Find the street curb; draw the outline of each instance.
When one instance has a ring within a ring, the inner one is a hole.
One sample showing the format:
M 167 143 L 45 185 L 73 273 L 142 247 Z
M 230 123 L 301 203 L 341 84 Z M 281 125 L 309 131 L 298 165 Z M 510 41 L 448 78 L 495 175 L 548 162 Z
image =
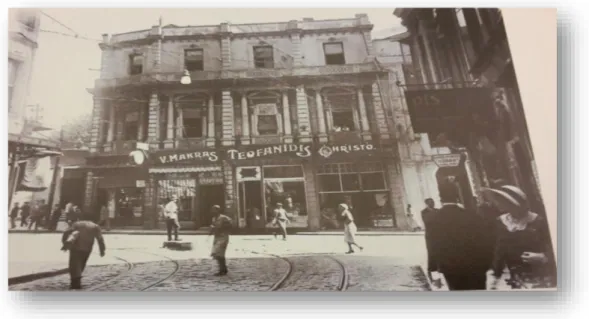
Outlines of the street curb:
M 42 272 L 26 275 L 14 277 L 8 279 L 8 285 L 10 286 L 29 282 L 37 280 L 56 276 L 68 273 L 69 271 L 68 267 L 63 269 L 58 269 L 60 270 Z

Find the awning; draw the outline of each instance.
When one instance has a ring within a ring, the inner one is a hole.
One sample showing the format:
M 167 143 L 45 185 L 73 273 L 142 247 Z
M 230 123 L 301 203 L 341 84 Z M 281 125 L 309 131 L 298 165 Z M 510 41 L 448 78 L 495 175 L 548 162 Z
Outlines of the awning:
M 168 173 L 188 173 L 205 172 L 209 172 L 222 171 L 222 166 L 193 166 L 191 167 L 168 167 L 150 168 L 149 173 L 159 174 Z

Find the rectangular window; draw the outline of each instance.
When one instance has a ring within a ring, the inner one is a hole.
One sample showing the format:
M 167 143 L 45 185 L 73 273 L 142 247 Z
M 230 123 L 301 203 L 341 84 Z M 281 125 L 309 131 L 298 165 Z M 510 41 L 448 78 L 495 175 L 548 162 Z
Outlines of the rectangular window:
M 340 65 L 345 64 L 345 59 L 343 47 L 343 43 L 339 42 L 332 43 L 323 43 L 326 65 Z
M 263 168 L 264 172 L 264 178 L 303 178 L 303 171 L 302 166 L 269 166 Z
M 344 131 L 355 131 L 354 120 L 354 115 L 352 110 L 337 110 L 339 111 L 334 110 L 332 113 L 334 129 L 335 132 Z
M 14 87 L 15 87 L 18 74 L 20 67 L 20 62 L 16 60 L 12 59 L 8 59 L 9 64 L 8 67 L 8 105 L 10 110 L 12 107 L 12 102 Z
M 184 51 L 184 53 L 185 69 L 189 71 L 200 71 L 204 70 L 204 54 L 202 49 L 188 49 Z
M 254 62 L 255 68 L 274 68 L 274 64 L 273 47 L 271 46 L 256 46 L 253 48 L 254 54 Z
M 278 134 L 278 125 L 276 115 L 258 115 L 258 133 L 261 135 L 274 135 Z
M 131 112 L 127 112 L 127 113 L 124 120 L 124 129 L 123 134 L 124 140 L 130 141 L 135 140 L 137 140 L 138 136 L 139 126 L 139 112 L 137 111 L 133 111 Z
M 185 108 L 181 110 L 183 111 L 182 115 L 184 132 L 184 137 L 189 138 L 198 138 L 203 137 L 203 131 L 204 109 L 200 108 L 197 109 L 193 108 Z
M 110 116 L 110 112 L 114 111 L 112 105 L 104 105 L 102 114 L 101 123 L 102 130 L 101 139 L 100 138 L 101 143 L 106 143 L 107 141 L 108 135 L 108 131 L 110 126 L 109 124 Z
M 356 192 L 382 190 L 386 190 L 385 176 L 382 164 L 378 162 L 362 162 L 357 164 L 351 163 L 326 164 L 321 166 L 317 173 L 319 184 L 319 193 L 348 192 Z
M 135 75 L 143 73 L 143 55 L 139 54 L 133 54 L 129 56 L 129 61 L 130 65 L 129 72 L 130 75 Z

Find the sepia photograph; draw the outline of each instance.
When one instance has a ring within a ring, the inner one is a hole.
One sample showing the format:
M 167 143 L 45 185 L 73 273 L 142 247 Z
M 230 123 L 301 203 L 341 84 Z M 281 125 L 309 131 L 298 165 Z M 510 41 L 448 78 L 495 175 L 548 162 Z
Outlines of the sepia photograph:
M 255 9 L 167 8 L 9 8 L 8 31 L 8 291 L 141 292 L 237 292 L 544 291 L 557 289 L 557 263 L 523 103 L 511 52 L 501 8 L 439 8 Z

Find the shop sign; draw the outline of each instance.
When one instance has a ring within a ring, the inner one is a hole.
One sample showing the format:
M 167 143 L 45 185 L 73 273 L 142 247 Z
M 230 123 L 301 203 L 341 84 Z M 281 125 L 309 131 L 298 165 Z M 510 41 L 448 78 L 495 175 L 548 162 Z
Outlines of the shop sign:
M 461 132 L 466 132 L 473 122 L 473 118 L 494 118 L 494 112 L 491 88 L 458 88 L 456 89 L 414 90 L 409 90 L 405 92 L 409 112 L 413 129 L 415 133 L 438 133 L 446 131 L 458 130 Z
M 146 187 L 146 183 L 145 180 L 136 180 L 136 187 L 139 188 L 144 188 Z
M 218 185 L 223 184 L 223 173 L 221 172 L 203 172 L 198 175 L 199 183 L 201 185 Z
M 192 161 L 196 161 L 215 162 L 219 161 L 219 154 L 215 151 L 192 151 L 188 152 L 184 151 L 185 152 L 178 152 L 169 154 L 161 155 L 156 156 L 156 160 L 158 164 L 171 164 L 181 162 Z
M 439 168 L 440 167 L 456 167 L 459 165 L 461 158 L 461 154 L 445 154 L 441 155 L 435 155 L 433 156 L 433 160 Z
M 245 150 L 241 151 L 236 149 L 231 149 L 227 150 L 227 159 L 232 160 L 241 160 L 262 158 L 271 156 L 276 155 L 281 155 L 288 154 L 295 155 L 302 158 L 306 158 L 312 155 L 311 145 L 287 144 L 282 145 L 268 146 L 250 150 Z
M 337 145 L 324 145 L 318 150 L 318 154 L 324 158 L 328 158 L 337 153 L 344 154 L 348 154 L 361 152 L 368 151 L 373 151 L 377 148 L 372 144 L 366 143 L 368 144 L 359 144 Z

